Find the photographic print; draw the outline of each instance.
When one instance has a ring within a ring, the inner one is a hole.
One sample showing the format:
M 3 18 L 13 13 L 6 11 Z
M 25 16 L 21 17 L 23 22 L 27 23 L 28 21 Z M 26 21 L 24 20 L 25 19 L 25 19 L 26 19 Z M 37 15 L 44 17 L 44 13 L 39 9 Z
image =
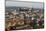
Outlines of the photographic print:
M 6 0 L 5 4 L 6 2 L 5 9 L 5 31 L 9 31 L 12 30 L 10 31 L 15 30 L 28 30 L 31 29 L 29 30 L 34 29 L 44 29 L 44 3 L 42 2 L 35 2 L 23 1 L 15 1 L 9 0 L 11 1 L 7 0 Z

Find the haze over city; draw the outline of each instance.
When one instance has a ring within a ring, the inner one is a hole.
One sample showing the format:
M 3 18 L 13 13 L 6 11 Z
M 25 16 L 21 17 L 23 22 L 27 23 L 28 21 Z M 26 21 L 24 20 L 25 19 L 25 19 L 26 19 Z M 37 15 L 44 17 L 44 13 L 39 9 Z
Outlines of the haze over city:
M 42 3 L 38 2 L 37 3 L 35 2 L 36 3 L 32 2 L 23 2 L 19 1 L 21 2 L 13 1 L 6 1 L 6 7 L 18 6 L 19 7 L 28 7 L 32 8 L 30 7 L 35 8 L 42 8 L 40 9 L 44 8 L 44 4 L 43 6 L 44 3 L 40 2 Z

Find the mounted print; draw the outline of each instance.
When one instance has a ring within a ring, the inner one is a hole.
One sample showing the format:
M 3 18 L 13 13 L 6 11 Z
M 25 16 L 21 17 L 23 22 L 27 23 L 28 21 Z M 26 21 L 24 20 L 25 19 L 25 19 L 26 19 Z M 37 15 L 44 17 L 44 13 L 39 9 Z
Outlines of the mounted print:
M 7 0 L 6 0 L 5 11 L 5 31 L 9 31 L 20 30 L 27 30 L 31 29 L 29 30 L 34 29 L 44 29 L 44 3 L 42 2 L 35 2 L 23 1 L 13 1 L 9 0 L 11 1 Z

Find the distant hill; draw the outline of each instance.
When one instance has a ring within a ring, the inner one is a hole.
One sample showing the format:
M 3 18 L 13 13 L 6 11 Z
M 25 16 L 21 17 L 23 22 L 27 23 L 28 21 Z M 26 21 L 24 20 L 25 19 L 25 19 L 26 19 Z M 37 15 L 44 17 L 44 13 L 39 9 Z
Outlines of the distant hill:
M 7 12 L 7 11 L 11 12 L 15 10 L 19 10 L 16 8 L 29 8 L 27 7 L 5 7 L 6 10 L 4 11 Z M 41 10 L 39 11 L 44 12 L 44 9 L 35 8 L 31 8 L 33 12 L 34 11 Z

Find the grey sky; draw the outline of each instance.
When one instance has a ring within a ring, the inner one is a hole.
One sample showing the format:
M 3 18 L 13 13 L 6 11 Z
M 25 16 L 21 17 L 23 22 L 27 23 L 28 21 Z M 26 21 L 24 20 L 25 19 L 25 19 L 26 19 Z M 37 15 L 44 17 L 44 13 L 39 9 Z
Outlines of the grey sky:
M 29 2 L 31 3 L 27 2 L 16 2 L 10 1 L 6 1 L 6 7 L 16 6 L 23 7 L 28 7 L 39 8 L 43 8 L 43 3 L 37 3 Z

